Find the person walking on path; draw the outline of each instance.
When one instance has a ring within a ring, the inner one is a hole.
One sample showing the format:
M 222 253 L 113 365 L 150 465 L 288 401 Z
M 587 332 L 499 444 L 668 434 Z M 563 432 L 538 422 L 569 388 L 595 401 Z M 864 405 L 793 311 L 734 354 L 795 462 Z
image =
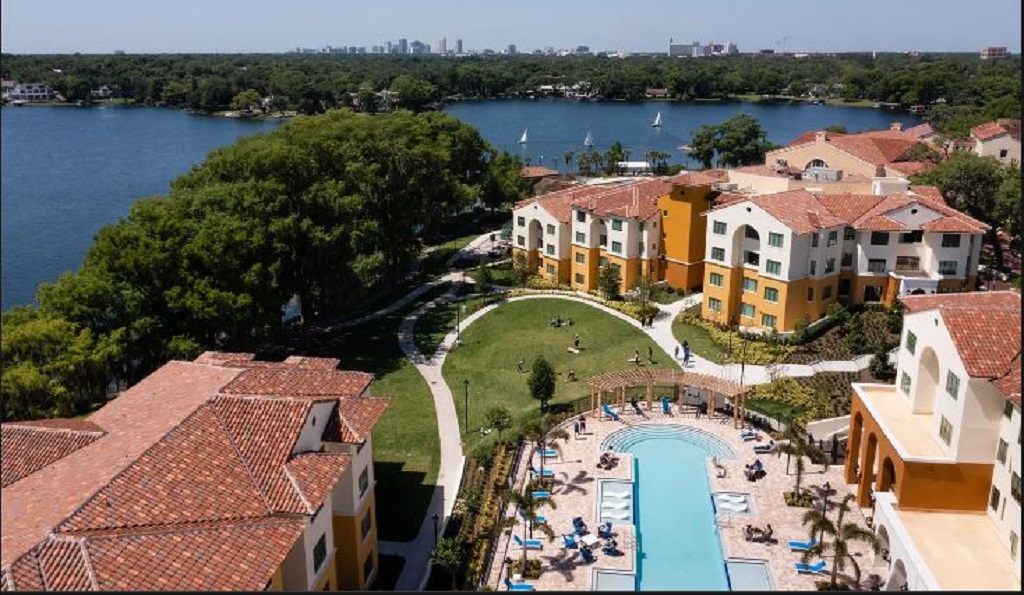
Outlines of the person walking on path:
M 582 434 L 586 434 L 586 421 L 585 416 L 581 415 L 578 420 L 578 422 L 580 429 L 580 433 Z
M 673 355 L 674 359 L 678 360 L 679 358 L 679 345 L 676 345 L 674 348 L 674 353 Z
M 574 348 L 578 350 L 579 350 L 580 338 L 579 334 L 575 334 L 574 339 Z
M 690 351 L 688 345 L 684 345 L 684 350 L 683 363 L 684 367 L 688 365 L 689 364 L 691 352 Z
M 641 360 L 639 350 L 635 350 L 634 353 L 633 360 L 636 365 L 639 366 Z
M 580 431 L 580 423 L 577 419 L 574 423 L 574 435 L 575 439 L 579 439 Z
M 652 364 L 654 363 L 653 356 L 653 348 L 649 345 L 647 348 L 647 353 L 648 361 L 651 365 Z

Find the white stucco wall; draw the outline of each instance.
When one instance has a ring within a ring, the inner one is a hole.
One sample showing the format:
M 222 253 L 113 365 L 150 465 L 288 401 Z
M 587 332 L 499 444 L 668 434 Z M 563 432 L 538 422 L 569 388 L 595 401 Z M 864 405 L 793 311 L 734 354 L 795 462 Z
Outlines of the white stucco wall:
M 362 449 L 357 453 L 356 445 L 344 445 L 345 451 L 352 457 L 352 461 L 346 471 L 333 490 L 331 499 L 333 503 L 334 513 L 340 516 L 355 516 L 362 503 L 363 499 L 371 492 L 375 482 L 372 451 L 372 440 L 368 438 Z M 360 497 L 358 479 L 364 469 L 368 472 L 369 486 L 364 494 Z
M 569 224 L 563 224 L 546 210 L 540 207 L 536 202 L 513 211 L 513 246 L 533 250 L 539 250 L 541 254 L 558 259 L 569 258 L 571 241 Z M 555 254 L 548 254 L 547 245 L 553 245 Z M 520 244 L 518 238 L 521 236 L 525 238 L 525 245 Z M 549 226 L 554 226 L 554 233 L 549 233 Z M 530 224 L 534 222 L 539 223 L 539 228 Z M 524 225 L 519 224 L 522 216 Z
M 336 402 L 329 401 L 313 404 L 302 429 L 291 453 L 293 455 L 300 453 L 318 451 L 321 447 L 321 438 L 325 427 L 332 412 L 336 406 Z
M 1002 162 L 1007 164 L 1015 160 L 1019 167 L 1021 160 L 1021 144 L 1007 134 L 989 140 L 983 141 L 975 139 L 975 152 L 981 156 L 993 156 Z M 1005 157 L 1000 157 L 1000 153 L 1005 149 L 1006 153 Z
M 997 512 L 988 507 L 988 514 L 994 522 L 1001 541 L 1010 553 L 1011 532 L 1016 534 L 1018 543 L 1016 555 L 1013 559 L 1013 565 L 1017 571 L 1017 579 L 1020 580 L 1020 566 L 1021 508 L 1019 503 L 1011 497 L 1011 473 L 1021 474 L 1021 447 L 1019 441 L 1021 426 L 1021 411 L 1015 407 L 1010 418 L 1002 416 L 999 427 L 999 437 L 1008 444 L 1006 459 L 1004 463 L 995 462 L 992 484 L 1000 491 L 1001 503 Z M 995 451 L 993 451 L 993 459 L 995 459 Z

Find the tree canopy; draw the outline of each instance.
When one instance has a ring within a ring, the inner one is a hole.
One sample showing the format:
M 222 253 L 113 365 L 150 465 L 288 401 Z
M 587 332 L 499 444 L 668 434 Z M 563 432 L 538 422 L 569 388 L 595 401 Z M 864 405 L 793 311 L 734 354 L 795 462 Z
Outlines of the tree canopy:
M 716 125 L 705 125 L 695 132 L 691 144 L 691 155 L 702 163 L 705 168 L 710 168 L 714 164 L 720 167 L 742 166 L 764 163 L 765 153 L 774 146 L 767 140 L 767 133 L 756 118 L 748 114 L 739 113 Z

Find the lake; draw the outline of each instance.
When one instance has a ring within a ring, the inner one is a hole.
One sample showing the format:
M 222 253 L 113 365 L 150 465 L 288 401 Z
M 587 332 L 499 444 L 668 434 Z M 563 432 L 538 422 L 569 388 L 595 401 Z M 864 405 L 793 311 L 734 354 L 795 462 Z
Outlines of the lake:
M 238 137 L 272 130 L 280 120 L 257 121 L 195 116 L 182 111 L 157 108 L 107 106 L 90 108 L 64 107 L 0 107 L 2 138 L 0 145 L 0 248 L 3 252 L 0 273 L 0 310 L 33 302 L 37 284 L 78 268 L 97 230 L 123 217 L 137 198 L 167 193 L 170 181 L 202 161 L 211 150 L 234 142 Z M 696 166 L 678 147 L 689 142 L 692 132 L 704 124 L 719 122 L 742 110 L 758 118 L 772 141 L 783 145 L 805 131 L 843 124 L 851 131 L 888 127 L 891 122 L 915 123 L 914 116 L 863 108 L 774 105 L 738 102 L 669 103 L 665 102 L 580 102 L 560 100 L 489 100 L 460 102 L 447 106 L 446 111 L 479 129 L 484 137 L 496 146 L 552 168 L 567 151 L 581 152 L 587 131 L 592 134 L 596 150 L 604 150 L 617 139 L 630 149 L 632 159 L 642 160 L 646 149 L 671 151 L 673 162 Z M 659 129 L 649 126 L 660 110 L 663 126 Z M 529 128 L 528 144 L 516 144 L 525 128 Z

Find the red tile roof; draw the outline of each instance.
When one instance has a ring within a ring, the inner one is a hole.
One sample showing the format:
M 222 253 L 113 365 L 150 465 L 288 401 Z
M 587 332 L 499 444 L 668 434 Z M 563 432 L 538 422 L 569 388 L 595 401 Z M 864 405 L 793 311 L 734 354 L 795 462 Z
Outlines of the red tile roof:
M 934 202 L 941 204 L 946 204 L 946 201 L 939 188 L 935 186 L 911 185 L 908 188 L 910 192 L 919 196 L 922 196 Z
M 919 143 L 917 135 L 905 131 L 891 130 L 871 131 L 853 134 L 825 133 L 825 142 L 864 161 L 873 164 L 889 164 L 898 160 L 911 148 Z M 804 133 L 786 146 L 793 147 L 817 142 L 818 131 L 809 131 Z
M 549 168 L 537 166 L 533 166 L 529 167 L 523 167 L 520 171 L 520 176 L 524 178 L 540 178 L 560 175 L 560 172 Z
M 931 169 L 936 165 L 929 161 L 907 161 L 905 162 L 897 162 L 888 164 L 886 167 L 904 176 L 912 176 Z
M 273 367 L 248 368 L 220 391 L 224 394 L 309 396 L 357 396 L 366 390 L 373 380 L 373 374 L 362 372 L 300 368 L 288 365 L 281 365 Z
M 641 182 L 634 182 L 608 189 L 601 193 L 593 194 L 575 201 L 573 207 L 588 211 L 598 216 L 605 216 L 646 219 L 650 218 L 659 212 L 658 198 L 670 193 L 674 185 L 665 178 L 656 178 Z
M 1021 356 L 1019 353 L 1011 364 L 1005 375 L 993 381 L 993 383 L 1002 393 L 1007 399 L 1016 404 L 1019 409 L 1021 406 L 1021 377 L 1022 373 Z
M 1021 121 L 1018 119 L 999 119 L 999 120 L 982 124 L 971 129 L 970 133 L 972 137 L 984 141 L 990 140 L 999 136 L 1006 134 L 1016 141 L 1020 141 L 1021 137 Z
M 535 204 L 546 211 L 561 223 L 571 223 L 572 204 L 577 199 L 606 191 L 608 188 L 595 185 L 576 185 L 567 188 L 546 194 L 526 199 L 515 204 L 515 210 Z
M 818 131 L 807 131 L 798 136 L 798 137 L 786 145 L 786 147 L 792 147 L 815 142 L 817 138 L 818 133 L 821 132 L 825 134 L 826 141 L 845 135 L 845 133 L 841 133 Z
M 365 396 L 358 398 L 345 398 L 339 399 L 339 409 L 341 425 L 341 441 L 347 443 L 361 443 L 370 437 L 373 428 L 390 405 L 390 399 L 369 397 Z
M 900 298 L 909 314 L 938 309 L 969 375 L 978 378 L 1000 379 L 1005 377 L 1015 365 L 1019 370 L 1021 347 L 1021 297 L 1018 293 L 1010 291 L 906 296 Z M 1016 380 L 1002 380 L 1004 394 L 1008 391 L 1013 392 L 1014 382 L 1019 393 L 1019 373 Z
M 0 484 L 6 487 L 89 444 L 104 435 L 102 429 L 90 422 L 82 420 L 41 420 L 34 422 L 15 422 L 0 426 L 0 451 L 3 455 L 0 459 Z
M 347 455 L 334 453 L 305 453 L 294 456 L 286 465 L 286 469 L 299 494 L 311 510 L 315 513 L 328 496 L 345 471 L 351 465 L 351 457 Z
M 813 194 L 804 190 L 797 190 L 766 195 L 743 196 L 741 200 L 735 200 L 727 199 L 723 204 L 720 200 L 711 211 L 732 206 L 745 200 L 757 205 L 796 233 L 803 234 L 829 227 L 842 226 L 844 222 L 826 209 Z
M 937 132 L 931 125 L 930 123 L 923 123 L 907 129 L 904 132 L 919 139 L 933 135 Z

